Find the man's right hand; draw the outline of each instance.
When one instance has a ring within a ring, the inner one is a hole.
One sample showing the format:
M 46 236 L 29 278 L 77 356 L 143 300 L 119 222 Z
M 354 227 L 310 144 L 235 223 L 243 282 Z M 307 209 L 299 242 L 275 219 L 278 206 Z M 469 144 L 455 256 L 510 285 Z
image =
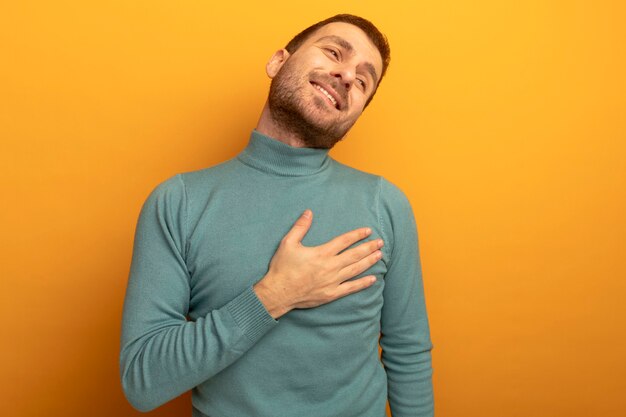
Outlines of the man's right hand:
M 301 242 L 311 226 L 313 213 L 307 209 L 296 222 L 292 228 L 283 238 L 270 263 L 268 272 L 254 287 L 255 292 L 272 317 L 276 319 L 295 308 L 312 308 L 362 290 L 372 285 L 377 279 L 371 275 L 355 280 L 348 280 L 368 269 L 382 257 L 380 249 L 384 242 L 380 239 L 366 242 L 346 251 L 341 252 L 354 243 L 365 238 L 371 234 L 370 228 L 359 228 L 336 237 L 324 244 L 313 247 L 303 246 Z

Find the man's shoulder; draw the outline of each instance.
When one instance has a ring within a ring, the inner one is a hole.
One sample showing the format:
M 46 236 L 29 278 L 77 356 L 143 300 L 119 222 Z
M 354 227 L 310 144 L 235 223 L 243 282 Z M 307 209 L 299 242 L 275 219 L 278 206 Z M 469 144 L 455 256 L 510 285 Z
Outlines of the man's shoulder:
M 231 158 L 226 160 L 204 168 L 183 172 L 179 174 L 185 183 L 186 184 L 190 184 L 198 182 L 204 183 L 208 180 L 213 180 L 228 174 L 233 170 L 235 158 Z
M 335 177 L 342 178 L 348 180 L 361 182 L 375 185 L 383 179 L 380 175 L 358 169 L 340 162 L 332 158 L 331 159 L 334 168 L 333 173 Z
M 361 170 L 347 165 L 337 161 L 333 160 L 336 167 L 336 171 L 342 176 L 348 179 L 359 181 L 373 185 L 377 188 L 382 197 L 396 201 L 400 200 L 401 201 L 407 199 L 406 195 L 398 185 L 381 175 Z
M 230 168 L 232 164 L 232 158 L 220 163 L 200 169 L 176 173 L 158 183 L 152 190 L 148 198 L 182 198 L 187 194 L 188 190 L 199 186 L 206 188 L 206 185 L 212 182 L 219 183 L 226 173 Z

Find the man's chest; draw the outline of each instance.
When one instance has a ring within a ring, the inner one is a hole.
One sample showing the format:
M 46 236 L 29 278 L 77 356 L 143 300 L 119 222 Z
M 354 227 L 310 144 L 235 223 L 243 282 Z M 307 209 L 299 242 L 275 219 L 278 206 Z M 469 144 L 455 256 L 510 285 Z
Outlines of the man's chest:
M 201 316 L 214 309 L 222 306 L 262 278 L 268 270 L 269 264 L 281 240 L 304 210 L 309 207 L 313 212 L 313 223 L 302 242 L 303 246 L 317 246 L 351 230 L 362 227 L 370 227 L 373 233 L 365 240 L 357 242 L 355 246 L 368 240 L 383 238 L 384 234 L 380 227 L 378 211 L 375 196 L 358 190 L 336 187 L 299 188 L 292 185 L 261 191 L 248 187 L 219 189 L 214 191 L 189 223 L 192 227 L 189 237 L 186 262 L 191 278 L 191 316 Z M 382 303 L 383 278 L 386 271 L 386 259 L 384 258 L 358 277 L 373 274 L 377 276 L 378 282 L 367 292 L 351 296 L 332 304 L 339 314 L 353 310 L 368 309 L 377 311 Z

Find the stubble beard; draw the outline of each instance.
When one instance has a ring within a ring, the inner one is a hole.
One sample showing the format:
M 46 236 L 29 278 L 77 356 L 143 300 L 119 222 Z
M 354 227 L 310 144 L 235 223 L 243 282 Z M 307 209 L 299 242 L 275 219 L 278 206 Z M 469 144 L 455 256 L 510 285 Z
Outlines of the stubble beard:
M 313 97 L 312 103 L 307 103 L 303 100 L 311 93 L 306 90 L 311 86 L 308 82 L 309 76 L 302 80 L 298 80 L 296 71 L 290 71 L 289 61 L 287 61 L 272 80 L 271 82 L 268 100 L 271 117 L 282 128 L 299 137 L 306 147 L 329 149 L 342 139 L 355 122 L 347 123 L 345 120 L 338 119 L 325 121 L 315 114 L 317 111 L 328 112 L 327 105 L 322 97 Z

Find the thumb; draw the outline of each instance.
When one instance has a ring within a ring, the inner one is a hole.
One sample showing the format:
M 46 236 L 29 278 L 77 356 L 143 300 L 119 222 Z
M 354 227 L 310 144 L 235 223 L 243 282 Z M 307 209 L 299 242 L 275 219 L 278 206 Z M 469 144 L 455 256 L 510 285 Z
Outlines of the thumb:
M 300 243 L 309 230 L 312 223 L 312 212 L 309 208 L 303 212 L 303 213 L 296 221 L 288 233 L 285 235 L 284 240 L 288 242 Z

